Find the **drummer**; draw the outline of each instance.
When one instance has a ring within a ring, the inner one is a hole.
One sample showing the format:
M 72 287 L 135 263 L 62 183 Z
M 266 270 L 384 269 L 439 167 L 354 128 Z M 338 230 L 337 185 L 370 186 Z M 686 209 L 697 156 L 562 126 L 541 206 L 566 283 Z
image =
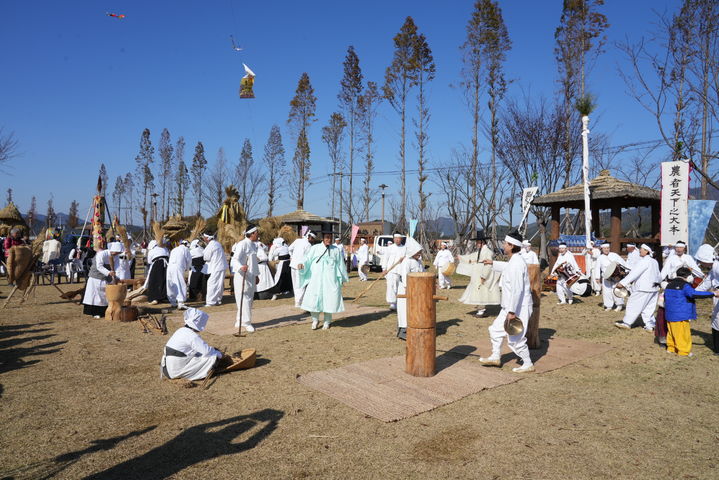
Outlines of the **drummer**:
M 615 322 L 616 327 L 624 329 L 630 329 L 640 315 L 644 323 L 644 330 L 653 331 L 656 323 L 654 315 L 659 293 L 659 284 L 660 280 L 658 263 L 653 257 L 651 248 L 647 244 L 642 244 L 639 251 L 639 260 L 635 262 L 629 274 L 618 283 L 615 287 L 620 288 L 633 284 L 630 296 L 627 303 L 625 316 L 622 321 Z
M 440 289 L 451 289 L 451 280 L 450 276 L 444 274 L 450 264 L 454 262 L 454 258 L 451 252 L 448 248 L 448 244 L 446 242 L 442 242 L 439 252 L 437 254 L 433 263 L 438 273 L 438 284 Z
M 573 293 L 566 282 L 574 275 L 578 274 L 580 270 L 576 262 L 574 254 L 567 249 L 567 245 L 563 242 L 558 245 L 559 254 L 549 275 L 557 273 L 556 292 L 559 301 L 557 304 L 561 305 L 573 303 Z
M 602 282 L 602 288 L 603 304 L 605 311 L 610 311 L 613 307 L 615 311 L 622 311 L 624 307 L 624 299 L 614 294 L 614 288 L 616 284 L 616 280 L 612 278 L 618 265 L 627 270 L 627 266 L 624 260 L 616 253 L 610 251 L 611 243 L 603 243 L 601 246 L 601 253 L 595 265 L 594 277 Z
M 704 275 L 692 256 L 686 253 L 686 243 L 679 241 L 674 246 L 674 254 L 670 255 L 665 259 L 663 267 L 660 273 L 662 280 L 671 280 L 675 278 L 677 270 L 682 267 L 686 267 L 690 269 L 695 277 L 703 279 Z

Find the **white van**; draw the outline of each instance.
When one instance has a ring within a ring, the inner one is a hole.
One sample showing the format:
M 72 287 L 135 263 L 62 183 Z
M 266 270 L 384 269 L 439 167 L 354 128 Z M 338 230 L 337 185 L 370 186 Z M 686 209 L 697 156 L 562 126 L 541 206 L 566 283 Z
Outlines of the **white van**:
M 380 235 L 374 237 L 373 245 L 369 252 L 369 264 L 371 270 L 377 272 L 382 271 L 382 261 L 384 253 L 389 244 L 393 241 L 393 235 Z

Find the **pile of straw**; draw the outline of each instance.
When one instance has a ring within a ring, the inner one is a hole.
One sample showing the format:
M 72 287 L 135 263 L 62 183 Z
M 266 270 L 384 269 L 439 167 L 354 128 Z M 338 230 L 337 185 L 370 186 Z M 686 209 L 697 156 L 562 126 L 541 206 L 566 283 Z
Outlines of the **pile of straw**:
M 187 237 L 187 236 L 190 231 L 190 224 L 182 219 L 182 217 L 178 214 L 173 216 L 167 221 L 163 227 L 164 232 L 171 241 L 176 242 L 183 239 Z

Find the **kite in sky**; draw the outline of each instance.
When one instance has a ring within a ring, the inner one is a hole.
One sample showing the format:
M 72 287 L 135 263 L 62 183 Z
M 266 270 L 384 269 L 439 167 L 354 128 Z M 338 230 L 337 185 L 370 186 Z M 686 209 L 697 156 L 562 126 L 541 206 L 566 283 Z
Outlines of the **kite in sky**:
M 255 98 L 253 87 L 255 75 L 253 71 L 249 67 L 243 63 L 243 65 L 246 75 L 241 78 L 239 95 L 241 99 L 250 99 Z
M 233 50 L 238 51 L 238 52 L 243 50 L 243 48 L 236 45 L 234 38 L 231 34 L 230 36 Z
M 125 17 L 125 15 L 123 14 L 119 14 L 106 12 L 106 15 L 110 17 L 113 17 L 119 19 L 124 19 Z

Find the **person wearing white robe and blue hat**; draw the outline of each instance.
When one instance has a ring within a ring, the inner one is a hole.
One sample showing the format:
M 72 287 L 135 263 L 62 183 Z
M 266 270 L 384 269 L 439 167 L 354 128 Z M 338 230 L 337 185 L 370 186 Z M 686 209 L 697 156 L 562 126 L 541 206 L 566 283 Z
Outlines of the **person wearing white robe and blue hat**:
M 173 334 L 164 347 L 164 352 L 161 362 L 161 377 L 172 379 L 183 378 L 189 380 L 199 380 L 205 378 L 216 363 L 223 355 L 220 351 L 210 346 L 198 334 L 205 329 L 209 317 L 207 313 L 195 308 L 190 308 L 184 312 L 184 325 Z

